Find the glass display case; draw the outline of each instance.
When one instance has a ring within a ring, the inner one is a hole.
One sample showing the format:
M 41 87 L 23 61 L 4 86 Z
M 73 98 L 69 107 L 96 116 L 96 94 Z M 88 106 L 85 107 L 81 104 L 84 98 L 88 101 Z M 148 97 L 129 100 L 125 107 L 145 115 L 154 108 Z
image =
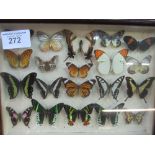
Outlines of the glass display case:
M 78 21 L 74 20 L 68 21 L 49 21 L 22 21 L 18 20 L 13 22 L 1 21 L 0 26 L 1 37 L 0 54 L 0 134 L 137 134 L 154 134 L 154 114 L 155 100 L 154 96 L 155 84 L 155 21 L 149 21 L 103 20 L 90 20 Z

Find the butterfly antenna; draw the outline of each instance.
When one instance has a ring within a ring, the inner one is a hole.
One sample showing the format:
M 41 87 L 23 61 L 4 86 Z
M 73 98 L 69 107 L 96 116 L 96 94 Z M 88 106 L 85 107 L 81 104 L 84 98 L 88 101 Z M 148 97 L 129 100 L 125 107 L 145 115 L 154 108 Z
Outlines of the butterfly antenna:
M 129 97 L 127 97 L 124 101 L 126 102 L 127 101 Z
M 146 99 L 144 97 L 144 102 L 147 103 Z
M 63 61 L 65 62 L 69 57 L 69 56 Z

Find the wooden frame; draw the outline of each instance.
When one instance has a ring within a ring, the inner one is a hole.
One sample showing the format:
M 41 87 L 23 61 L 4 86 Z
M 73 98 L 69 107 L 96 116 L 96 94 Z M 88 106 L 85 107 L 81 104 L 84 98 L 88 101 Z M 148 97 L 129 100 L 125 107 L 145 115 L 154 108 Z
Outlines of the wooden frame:
M 111 19 L 107 20 L 86 19 L 65 19 L 67 20 L 61 19 L 45 19 L 47 20 L 41 19 L 10 19 L 8 20 L 2 19 L 1 18 L 0 23 L 37 23 L 52 23 L 63 24 L 61 23 L 70 24 L 99 24 L 116 25 L 128 25 L 135 26 L 133 25 L 140 26 L 155 26 L 155 20 L 149 19 L 126 19 L 120 20 L 122 19 L 115 20 Z M 3 134 L 3 124 L 1 110 L 1 95 L 0 97 L 0 134 Z M 154 126 L 154 133 L 152 134 L 155 134 L 155 123 Z

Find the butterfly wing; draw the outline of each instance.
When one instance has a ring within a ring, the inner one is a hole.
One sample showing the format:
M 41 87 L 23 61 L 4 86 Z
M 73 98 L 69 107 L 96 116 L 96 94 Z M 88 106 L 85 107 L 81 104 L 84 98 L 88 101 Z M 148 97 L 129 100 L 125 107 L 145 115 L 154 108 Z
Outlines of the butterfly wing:
M 98 64 L 97 68 L 99 73 L 101 74 L 105 74 L 105 75 L 109 74 L 109 73 L 111 66 L 111 62 L 109 56 L 104 52 L 100 50 L 96 50 L 94 51 L 95 55 L 95 56 L 97 60 Z
M 14 99 L 17 95 L 19 91 L 20 86 L 20 82 L 12 75 L 8 73 L 4 72 L 1 72 L 0 74 L 1 76 L 4 80 L 8 86 L 8 91 L 10 98 L 10 99 Z
M 33 93 L 32 95 L 33 91 L 33 87 L 32 87 L 34 83 L 36 80 L 37 73 L 33 72 L 31 73 L 26 76 L 25 77 L 22 81 L 22 85 L 23 91 L 26 97 L 31 98 L 32 98 Z
M 132 112 L 125 112 L 125 120 L 127 124 L 129 124 L 133 121 L 135 116 L 134 115 Z
M 111 41 L 112 37 L 110 35 L 103 31 L 100 31 L 101 45 L 104 47 L 108 47 L 111 43 Z
M 50 109 L 48 110 L 49 124 L 51 125 L 55 123 L 57 117 L 57 113 L 58 115 L 64 106 L 64 104 L 62 103 L 60 103 L 54 106 Z
M 72 77 L 77 77 L 79 73 L 79 68 L 75 65 L 73 63 L 67 62 L 66 65 L 67 66 L 69 71 L 69 75 Z
M 100 98 L 104 98 L 105 94 L 106 95 L 110 88 L 109 84 L 101 77 L 100 76 L 96 76 L 96 77 L 98 84 L 99 88 Z
M 85 124 L 85 126 L 90 124 L 90 122 L 89 122 L 91 118 L 90 114 L 92 113 L 94 106 L 94 104 L 90 104 L 86 106 L 80 110 L 80 116 L 83 123 L 84 126 Z
M 112 125 L 116 125 L 118 122 L 118 117 L 119 111 L 117 112 L 111 112 L 108 114 L 110 118 Z M 122 109 L 124 107 L 124 103 L 122 103 L 118 105 L 113 109 Z
M 58 58 L 58 56 L 56 55 L 52 57 L 51 60 L 46 62 L 48 65 L 46 66 L 50 66 L 46 68 L 46 71 L 54 71 L 52 70 L 56 69 L 56 65 Z
M 81 84 L 79 88 L 79 93 L 81 97 L 85 97 L 89 96 L 90 92 L 90 91 L 93 87 L 95 85 L 96 81 L 95 79 L 90 79 L 92 80 L 89 80 Z
M 135 114 L 135 119 L 139 125 L 140 124 L 141 124 L 143 120 L 143 117 L 145 113 L 143 112 L 137 112 L 139 113 Z
M 26 109 L 22 114 L 22 120 L 25 126 L 28 126 L 30 121 L 30 117 L 33 109 L 34 108 L 30 107 Z
M 136 50 L 139 45 L 138 41 L 134 38 L 131 36 L 125 36 L 123 39 L 127 46 L 132 52 L 133 50 L 134 52 L 135 48 Z
M 5 51 L 5 56 L 7 59 L 11 67 L 16 68 L 19 66 L 19 60 L 18 55 L 16 55 L 13 51 L 9 50 L 5 50 L 4 53 Z
M 117 53 L 113 58 L 112 63 L 112 68 L 114 73 L 117 74 L 121 74 L 122 73 L 124 69 L 125 59 L 126 58 L 128 54 L 128 50 L 127 49 L 123 49 Z
M 135 81 L 130 77 L 126 77 L 127 87 L 127 92 L 128 98 L 131 98 L 136 91 L 137 89 L 137 85 Z
M 45 115 L 45 111 L 46 111 L 44 108 L 37 100 L 33 99 L 31 101 L 33 108 L 33 110 L 37 112 L 37 123 L 39 124 L 43 124 L 44 119 Z
M 144 99 L 147 95 L 148 94 L 148 90 L 152 85 L 152 84 L 155 79 L 155 77 L 152 77 L 148 78 L 141 83 L 138 87 L 139 95 L 139 97 Z
M 68 105 L 64 105 L 64 108 L 67 115 L 68 121 L 68 125 L 73 126 L 78 116 L 78 110 L 77 110 L 74 108 Z
M 62 77 L 60 77 L 56 79 L 51 85 L 49 89 L 49 91 L 53 94 L 55 98 L 58 98 L 60 93 L 59 88 L 60 90 L 62 79 Z
M 66 89 L 66 92 L 68 96 L 73 97 L 78 93 L 78 85 L 72 81 L 65 78 L 62 79 L 62 80 Z
M 113 98 L 113 99 L 117 100 L 118 95 L 119 93 L 119 89 L 121 86 L 125 77 L 126 76 L 122 76 L 120 77 L 114 81 L 112 85 L 111 86 L 111 90 Z
M 139 48 L 141 51 L 145 51 L 149 49 L 155 42 L 155 37 L 149 37 L 151 38 L 147 38 L 140 42 L 139 47 Z
M 89 64 L 86 64 L 79 68 L 79 74 L 80 78 L 86 78 L 90 69 L 93 65 L 92 63 L 87 63 Z
M 30 59 L 32 53 L 32 49 L 28 49 L 24 51 L 20 56 L 20 60 L 19 65 L 21 68 L 25 68 L 28 67 Z
M 48 85 L 43 81 L 39 79 L 36 79 L 36 83 L 38 88 L 40 89 L 40 93 L 44 100 L 47 96 L 48 94 Z
M 121 30 L 116 33 L 112 35 L 112 39 L 111 42 L 114 47 L 119 47 L 121 44 L 121 40 L 120 40 L 124 34 L 125 31 L 123 30 Z
M 11 119 L 11 121 L 14 127 L 15 126 L 16 126 L 18 122 L 19 118 L 18 120 L 18 114 L 10 107 L 6 107 L 6 109 L 8 112 Z

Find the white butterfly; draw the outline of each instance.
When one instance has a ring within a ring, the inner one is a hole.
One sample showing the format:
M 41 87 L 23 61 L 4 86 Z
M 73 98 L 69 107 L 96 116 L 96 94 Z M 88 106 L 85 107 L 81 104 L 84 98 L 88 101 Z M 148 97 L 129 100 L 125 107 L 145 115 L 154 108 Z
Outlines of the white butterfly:
M 115 55 L 114 56 L 112 59 L 103 51 L 99 50 L 96 50 L 94 51 L 96 59 L 97 59 L 98 65 L 98 69 L 99 73 L 104 74 L 109 74 L 110 71 L 113 71 L 113 73 L 118 74 L 122 73 L 124 69 L 125 59 L 126 58 L 128 54 L 128 50 L 127 49 L 123 49 L 121 50 Z

